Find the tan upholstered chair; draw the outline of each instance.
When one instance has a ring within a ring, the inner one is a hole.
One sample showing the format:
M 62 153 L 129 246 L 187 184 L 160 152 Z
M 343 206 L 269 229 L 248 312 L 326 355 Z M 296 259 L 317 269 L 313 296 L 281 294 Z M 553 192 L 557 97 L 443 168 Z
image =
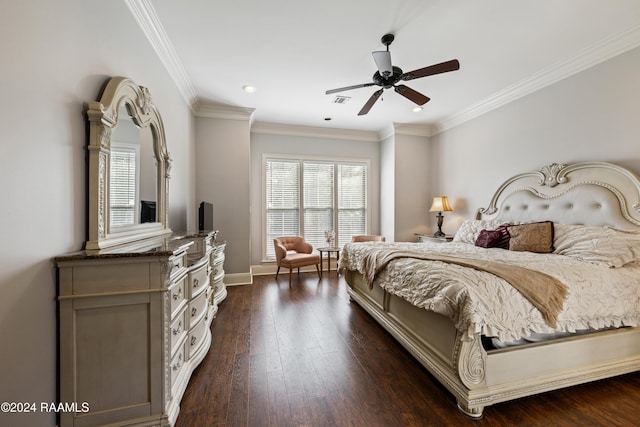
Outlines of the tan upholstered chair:
M 320 257 L 318 254 L 312 254 L 313 249 L 312 245 L 306 242 L 302 237 L 296 236 L 286 236 L 273 239 L 277 264 L 276 280 L 279 273 L 280 267 L 285 267 L 289 269 L 289 284 L 291 287 L 292 271 L 294 268 L 298 268 L 298 275 L 300 271 L 300 267 L 311 265 L 315 265 L 319 276 L 321 278 L 319 269 Z
M 385 237 L 380 235 L 359 235 L 357 236 L 352 236 L 352 242 L 361 242 L 376 241 L 383 242 L 385 241 Z

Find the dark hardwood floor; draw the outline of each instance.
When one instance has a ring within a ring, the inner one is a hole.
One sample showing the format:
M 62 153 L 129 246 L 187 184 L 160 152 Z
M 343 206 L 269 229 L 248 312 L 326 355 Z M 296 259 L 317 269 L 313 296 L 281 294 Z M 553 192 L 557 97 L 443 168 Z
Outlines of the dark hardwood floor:
M 640 409 L 640 372 L 487 407 L 481 420 L 471 420 L 457 410 L 455 398 L 446 390 L 358 305 L 349 301 L 344 280 L 333 272 L 319 281 L 315 273 L 305 273 L 294 279 L 290 289 L 286 273 L 276 282 L 274 276 L 255 277 L 253 285 L 229 287 L 227 299 L 222 303 L 212 326 L 213 339 L 209 354 L 194 373 L 184 396 L 176 427 L 218 426 L 475 426 L 627 426 L 640 425 L 637 420 Z

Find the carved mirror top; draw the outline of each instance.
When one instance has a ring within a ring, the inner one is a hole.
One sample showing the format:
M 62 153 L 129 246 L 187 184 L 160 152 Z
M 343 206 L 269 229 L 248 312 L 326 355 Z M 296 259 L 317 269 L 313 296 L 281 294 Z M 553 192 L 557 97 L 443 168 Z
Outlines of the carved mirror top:
M 88 188 L 89 237 L 84 249 L 100 249 L 170 233 L 168 225 L 168 183 L 171 161 L 166 145 L 164 126 L 160 115 L 154 104 L 149 90 L 124 77 L 113 77 L 108 81 L 101 94 L 99 101 L 88 102 L 87 115 L 90 127 L 88 146 L 89 165 Z

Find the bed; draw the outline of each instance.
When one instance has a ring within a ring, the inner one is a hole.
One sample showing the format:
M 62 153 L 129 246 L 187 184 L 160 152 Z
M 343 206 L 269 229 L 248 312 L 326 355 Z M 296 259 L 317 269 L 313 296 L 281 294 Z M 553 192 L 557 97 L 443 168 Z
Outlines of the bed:
M 486 207 L 478 209 L 475 219 L 463 222 L 452 243 L 347 243 L 343 249 L 340 264 L 348 284 L 349 296 L 376 320 L 455 396 L 459 409 L 470 417 L 481 418 L 485 406 L 530 395 L 636 371 L 640 368 L 640 187 L 639 178 L 624 168 L 605 162 L 584 162 L 567 165 L 555 164 L 510 178 L 499 187 Z M 534 244 L 549 245 L 549 226 L 551 230 L 551 247 L 547 250 L 528 251 L 526 234 L 535 231 Z M 503 267 L 510 272 L 517 276 L 530 276 L 532 283 L 521 283 L 501 272 Z M 528 286 L 539 286 L 547 280 L 554 286 L 534 288 L 534 296 L 526 298 Z M 510 232 L 505 247 L 504 234 L 505 227 Z M 457 260 L 474 259 L 471 266 Z M 491 268 L 477 267 L 478 263 L 488 264 Z

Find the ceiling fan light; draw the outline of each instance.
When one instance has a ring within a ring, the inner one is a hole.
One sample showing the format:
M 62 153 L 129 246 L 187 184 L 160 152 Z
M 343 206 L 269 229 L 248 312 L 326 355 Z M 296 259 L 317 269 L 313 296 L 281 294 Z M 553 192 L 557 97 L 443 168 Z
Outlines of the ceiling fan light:
M 393 69 L 392 65 L 390 52 L 386 51 L 376 51 L 372 53 L 373 57 L 376 64 L 378 68 L 379 73 L 384 77 L 390 77 L 393 73 Z
M 244 85 L 243 87 L 243 91 L 245 91 L 247 93 L 252 93 L 256 92 L 257 88 L 254 86 L 248 85 Z
M 412 111 L 416 113 L 422 111 L 423 109 L 423 107 L 419 106 L 415 106 L 417 107 L 414 107 Z

